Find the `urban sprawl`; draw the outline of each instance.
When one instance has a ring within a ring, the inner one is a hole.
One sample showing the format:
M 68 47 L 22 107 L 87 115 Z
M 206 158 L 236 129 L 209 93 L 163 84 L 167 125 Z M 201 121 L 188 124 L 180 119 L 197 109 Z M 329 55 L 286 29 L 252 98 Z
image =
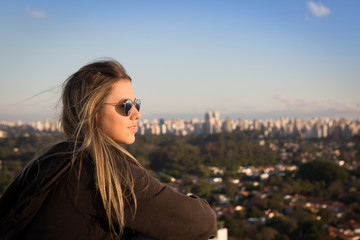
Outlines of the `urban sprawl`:
M 154 119 L 150 121 L 146 119 L 138 121 L 138 134 L 143 135 L 149 134 L 154 135 L 160 135 L 169 134 L 185 136 L 191 134 L 213 134 L 222 132 L 243 131 L 255 130 L 261 132 L 264 137 L 286 137 L 297 136 L 303 139 L 325 138 L 329 137 L 338 138 L 343 138 L 347 139 L 360 134 L 360 118 L 353 120 L 342 118 L 337 119 L 329 118 L 321 118 L 315 117 L 309 120 L 297 118 L 282 117 L 276 119 L 256 120 L 244 120 L 242 119 L 234 120 L 228 117 L 221 121 L 220 112 L 214 111 L 205 113 L 205 119 L 201 120 L 197 118 L 192 118 L 191 120 L 175 119 L 169 120 L 159 119 Z M 28 126 L 40 131 L 48 131 L 50 132 L 59 131 L 60 127 L 58 123 L 47 120 L 28 123 L 23 123 L 22 121 L 12 122 L 1 121 L 0 125 L 6 125 L 11 127 L 16 126 Z M 6 133 L 0 130 L 0 137 L 3 137 Z
M 267 145 L 271 151 L 278 156 L 277 163 L 267 166 L 240 166 L 233 175 L 226 172 L 226 168 L 208 165 L 201 168 L 206 177 L 201 177 L 192 173 L 176 178 L 165 172 L 160 172 L 158 176 L 166 176 L 171 185 L 183 193 L 196 189 L 212 202 L 212 207 L 216 212 L 220 223 L 217 239 L 228 239 L 228 234 L 238 239 L 360 239 L 360 219 L 359 215 L 360 183 L 358 175 L 359 161 L 358 141 L 360 134 L 360 118 L 351 120 L 343 118 L 319 118 L 315 117 L 309 120 L 296 118 L 283 117 L 275 119 L 257 120 L 232 119 L 228 117 L 222 120 L 218 111 L 205 112 L 204 120 L 194 118 L 190 120 L 176 119 L 168 120 L 164 119 L 144 120 L 138 121 L 138 135 L 176 135 L 181 136 L 253 131 L 258 131 L 257 145 L 263 146 Z M 321 182 L 310 183 L 309 181 L 294 179 L 301 166 L 321 158 L 344 168 L 353 175 L 347 183 L 336 181 L 331 183 Z M 0 137 L 4 140 L 12 134 L 6 130 L 14 126 L 42 132 L 60 132 L 60 127 L 58 123 L 46 120 L 30 123 L 1 121 L 0 126 L 8 126 L 0 129 Z M 268 235 L 269 229 L 277 229 L 277 238 L 259 238 Z M 318 238 L 320 229 L 328 238 Z M 22 150 L 15 147 L 12 152 L 18 153 Z M 0 160 L 0 170 L 5 170 L 5 161 L 2 169 Z M 295 155 L 300 160 L 295 164 Z M 216 142 L 210 142 L 214 148 Z M 318 225 L 322 220 L 326 223 Z M 318 193 L 322 191 L 327 191 L 327 193 Z M 283 143 L 280 139 L 286 139 Z

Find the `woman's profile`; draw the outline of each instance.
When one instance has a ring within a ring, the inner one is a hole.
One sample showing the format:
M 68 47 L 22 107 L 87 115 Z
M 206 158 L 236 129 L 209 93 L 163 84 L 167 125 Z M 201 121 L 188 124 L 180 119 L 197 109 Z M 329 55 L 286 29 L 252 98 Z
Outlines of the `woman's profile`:
M 64 82 L 62 97 L 62 112 L 60 121 L 64 140 L 50 147 L 28 164 L 22 172 L 7 189 L 0 200 L 0 239 L 134 239 L 140 233 L 153 239 L 208 239 L 216 236 L 216 215 L 207 202 L 196 196 L 187 196 L 158 181 L 149 174 L 134 157 L 123 148 L 122 144 L 133 144 L 137 130 L 137 121 L 141 116 L 140 111 L 141 101 L 136 97 L 132 87 L 131 80 L 122 66 L 114 60 L 102 60 L 85 65 Z

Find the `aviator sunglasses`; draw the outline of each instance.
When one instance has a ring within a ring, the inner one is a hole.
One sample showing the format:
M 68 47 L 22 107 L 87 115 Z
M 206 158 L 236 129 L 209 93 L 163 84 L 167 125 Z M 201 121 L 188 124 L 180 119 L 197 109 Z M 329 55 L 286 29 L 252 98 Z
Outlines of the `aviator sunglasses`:
M 114 103 L 103 103 L 106 104 L 113 105 L 118 108 L 123 108 L 124 110 L 124 114 L 125 116 L 129 116 L 131 112 L 132 107 L 135 106 L 135 109 L 136 107 L 137 111 L 140 111 L 141 101 L 140 99 L 135 99 L 135 101 L 133 101 L 130 99 L 129 99 L 124 102 Z

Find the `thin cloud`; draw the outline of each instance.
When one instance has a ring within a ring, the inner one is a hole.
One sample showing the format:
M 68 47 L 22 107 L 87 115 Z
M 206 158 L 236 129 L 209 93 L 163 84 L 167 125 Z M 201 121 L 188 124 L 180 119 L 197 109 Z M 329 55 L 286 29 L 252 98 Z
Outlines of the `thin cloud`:
M 288 97 L 284 95 L 278 95 L 274 97 L 274 99 L 279 101 L 283 103 L 288 107 L 293 108 L 299 108 L 306 109 L 308 107 L 306 102 L 305 102 L 302 100 L 300 100 Z
M 296 99 L 282 95 L 278 95 L 273 98 L 283 103 L 287 108 L 288 109 L 294 110 L 306 113 L 313 113 L 327 111 L 345 112 L 349 112 L 360 113 L 360 106 L 358 103 L 357 105 L 351 104 L 344 104 L 337 102 L 333 100 L 321 101 L 309 101 L 309 102 L 302 100 Z
M 31 17 L 40 18 L 44 18 L 46 17 L 46 13 L 43 11 L 34 10 L 30 9 L 27 9 L 28 15 Z
M 324 17 L 330 14 L 331 12 L 331 11 L 328 7 L 324 6 L 321 2 L 316 3 L 312 1 L 308 1 L 307 4 L 308 7 L 312 13 L 313 14 L 317 17 Z

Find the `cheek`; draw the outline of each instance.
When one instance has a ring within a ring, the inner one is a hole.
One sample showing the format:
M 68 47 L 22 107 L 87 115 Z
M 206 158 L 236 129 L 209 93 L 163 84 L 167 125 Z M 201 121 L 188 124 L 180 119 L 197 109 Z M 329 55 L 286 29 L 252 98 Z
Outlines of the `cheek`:
M 111 126 L 114 126 L 114 118 L 105 111 L 104 111 L 97 115 L 96 118 L 97 127 L 103 131 L 106 135 L 110 136 L 113 127 Z
M 116 142 L 120 144 L 129 144 L 133 143 L 135 139 L 134 136 L 129 136 L 131 135 L 127 128 L 126 129 L 126 124 L 124 120 L 120 117 L 116 115 L 104 113 L 100 114 L 102 115 L 97 116 L 97 127 L 102 130 L 102 132 Z

